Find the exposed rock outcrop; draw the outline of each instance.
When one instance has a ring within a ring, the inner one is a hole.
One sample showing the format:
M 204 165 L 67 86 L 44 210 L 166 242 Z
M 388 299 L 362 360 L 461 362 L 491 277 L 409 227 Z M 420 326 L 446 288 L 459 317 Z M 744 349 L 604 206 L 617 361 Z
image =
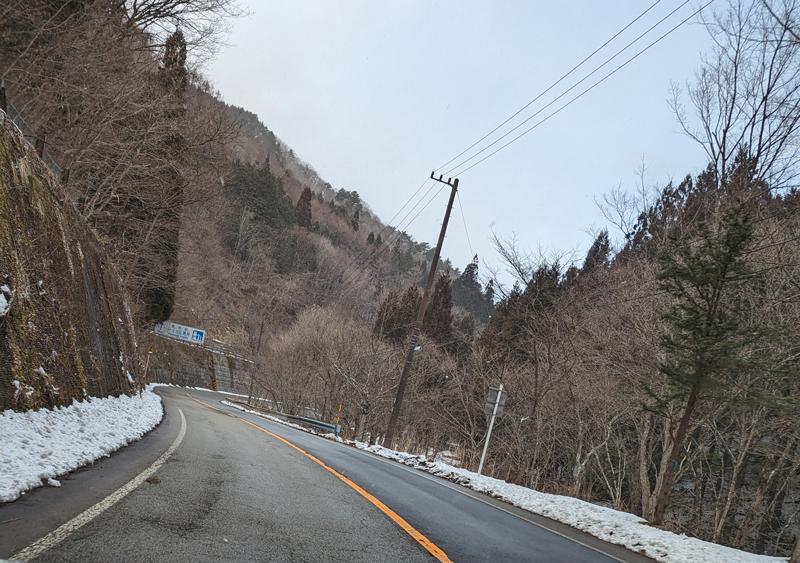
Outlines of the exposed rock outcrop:
M 24 410 L 70 404 L 76 397 L 117 395 L 131 392 L 138 384 L 140 371 L 132 323 L 119 278 L 97 239 L 78 214 L 64 191 L 13 123 L 0 111 L 0 270 L 0 409 Z

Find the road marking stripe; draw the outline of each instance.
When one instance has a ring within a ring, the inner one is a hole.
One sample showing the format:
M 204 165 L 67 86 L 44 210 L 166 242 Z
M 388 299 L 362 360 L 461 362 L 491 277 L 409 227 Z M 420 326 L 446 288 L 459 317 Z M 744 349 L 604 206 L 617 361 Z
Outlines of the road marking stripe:
M 392 466 L 437 484 L 520 519 L 530 524 L 559 536 L 621 563 L 627 563 L 627 561 L 605 551 L 531 519 L 526 515 L 537 516 L 548 519 L 547 516 L 527 511 L 523 508 L 494 497 L 488 497 L 497 500 L 523 512 L 523 514 L 516 513 L 503 506 L 494 503 L 480 496 L 486 496 L 486 493 L 482 493 L 453 482 L 443 477 L 403 464 L 399 461 L 384 457 L 369 451 L 353 448 L 354 451 Z M 624 550 L 631 551 L 631 553 L 647 558 L 648 556 L 634 552 L 622 545 L 605 542 Z M 555 523 L 569 528 L 570 526 L 553 519 Z M 589 534 L 579 529 L 574 528 L 578 532 Z M 594 538 L 602 542 L 599 538 Z
M 179 434 L 168 450 L 157 459 L 154 463 L 128 483 L 110 495 L 50 533 L 11 557 L 15 561 L 24 562 L 31 561 L 45 551 L 55 546 L 73 533 L 122 499 L 135 489 L 165 463 L 180 445 L 186 433 L 186 420 L 182 410 L 178 408 L 181 419 L 181 428 Z
M 523 512 L 523 514 L 517 513 L 501 505 L 496 504 L 482 497 L 486 493 L 481 493 L 457 484 L 443 477 L 437 476 L 419 469 L 405 465 L 398 461 L 367 451 L 356 448 L 349 448 L 350 450 L 410 473 L 416 476 L 436 483 L 444 487 L 520 519 L 530 524 L 559 536 L 565 539 L 610 558 L 620 563 L 627 563 L 627 560 L 618 557 L 600 548 L 570 536 L 558 530 L 530 518 L 536 516 L 547 519 L 548 517 L 528 511 L 511 503 L 507 503 L 512 507 Z M 622 545 L 605 542 L 621 549 L 646 558 L 647 556 L 634 552 Z M 553 519 L 553 523 L 569 528 L 570 526 Z M 229 416 L 235 416 L 209 405 L 207 405 Z M 588 533 L 575 528 L 580 533 Z M 503 504 L 507 501 L 500 500 Z M 594 538 L 601 542 L 605 541 Z
M 442 563 L 453 563 L 442 550 L 382 502 L 359 486 L 330 467 L 320 460 L 289 441 L 238 416 L 220 411 L 257 429 L 283 442 L 306 456 L 330 472 L 365 498 L 383 512 L 419 543 L 432 555 Z M 193 400 L 216 410 L 221 410 L 200 400 L 189 395 Z

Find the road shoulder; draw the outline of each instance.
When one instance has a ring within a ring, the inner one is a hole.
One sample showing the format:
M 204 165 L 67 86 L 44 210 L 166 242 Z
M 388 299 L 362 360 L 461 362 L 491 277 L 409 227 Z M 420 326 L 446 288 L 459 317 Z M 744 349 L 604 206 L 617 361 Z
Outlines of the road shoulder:
M 173 404 L 162 397 L 165 412 L 162 422 L 140 439 L 118 450 L 109 456 L 60 477 L 61 487 L 43 487 L 30 491 L 14 502 L 0 504 L 0 558 L 6 558 L 41 538 L 122 487 L 161 456 L 170 446 L 180 431 L 180 415 Z

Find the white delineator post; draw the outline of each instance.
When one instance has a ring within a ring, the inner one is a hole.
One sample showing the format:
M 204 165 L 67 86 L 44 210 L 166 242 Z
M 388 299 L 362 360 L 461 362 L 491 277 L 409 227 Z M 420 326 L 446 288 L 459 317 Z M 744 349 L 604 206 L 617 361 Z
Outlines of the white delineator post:
M 146 363 L 144 372 L 143 377 L 143 379 L 146 383 L 146 379 L 149 365 L 149 361 L 150 355 L 154 352 L 154 348 L 151 346 L 148 351 L 146 359 Z
M 488 445 L 500 402 L 502 395 L 503 389 L 503 385 L 504 384 L 500 383 L 498 392 L 497 397 L 495 401 L 491 418 L 479 466 L 477 473 L 480 475 L 482 471 L 484 464 L 486 453 L 487 453 Z

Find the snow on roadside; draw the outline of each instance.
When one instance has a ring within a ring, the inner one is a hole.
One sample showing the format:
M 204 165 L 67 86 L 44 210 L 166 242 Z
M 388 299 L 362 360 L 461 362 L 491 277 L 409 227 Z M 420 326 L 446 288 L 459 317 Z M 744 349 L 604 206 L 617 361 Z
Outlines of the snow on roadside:
M 307 428 L 284 420 L 276 416 L 253 410 L 226 400 L 220 400 L 221 403 L 247 413 L 256 415 L 300 430 L 307 431 Z M 325 437 L 332 436 L 335 438 L 334 434 L 330 433 L 323 436 Z M 225 395 L 229 395 L 228 393 L 224 393 Z
M 74 401 L 70 406 L 18 413 L 8 409 L 0 414 L 0 502 L 9 502 L 17 499 L 24 492 L 43 485 L 60 486 L 55 478 L 110 454 L 121 447 L 139 438 L 159 423 L 163 416 L 161 398 L 149 389 L 138 395 L 89 399 L 81 402 Z
M 430 461 L 421 455 L 414 455 L 360 442 L 346 442 L 358 448 L 430 473 L 504 501 L 530 512 L 547 517 L 583 531 L 610 543 L 622 546 L 663 563 L 787 563 L 787 558 L 757 555 L 648 526 L 645 520 L 632 514 L 593 504 L 574 498 L 543 493 L 524 487 L 482 475 L 438 461 Z M 305 431 L 309 430 L 275 417 L 224 400 L 220 403 Z M 331 434 L 322 437 L 342 440 Z
M 530 512 L 547 517 L 588 533 L 602 540 L 625 547 L 664 563 L 786 563 L 786 558 L 757 555 L 648 526 L 645 520 L 632 514 L 593 504 L 575 498 L 544 493 L 472 472 L 440 462 L 429 461 L 423 456 L 417 456 L 355 441 L 356 447 L 433 474 L 507 502 Z
M 247 398 L 249 395 L 235 393 L 224 391 L 218 391 L 204 387 L 197 387 L 174 385 L 176 384 L 158 383 L 147 383 L 147 389 L 152 389 L 158 387 L 172 387 L 176 388 L 218 393 L 222 395 L 229 396 L 233 396 Z

